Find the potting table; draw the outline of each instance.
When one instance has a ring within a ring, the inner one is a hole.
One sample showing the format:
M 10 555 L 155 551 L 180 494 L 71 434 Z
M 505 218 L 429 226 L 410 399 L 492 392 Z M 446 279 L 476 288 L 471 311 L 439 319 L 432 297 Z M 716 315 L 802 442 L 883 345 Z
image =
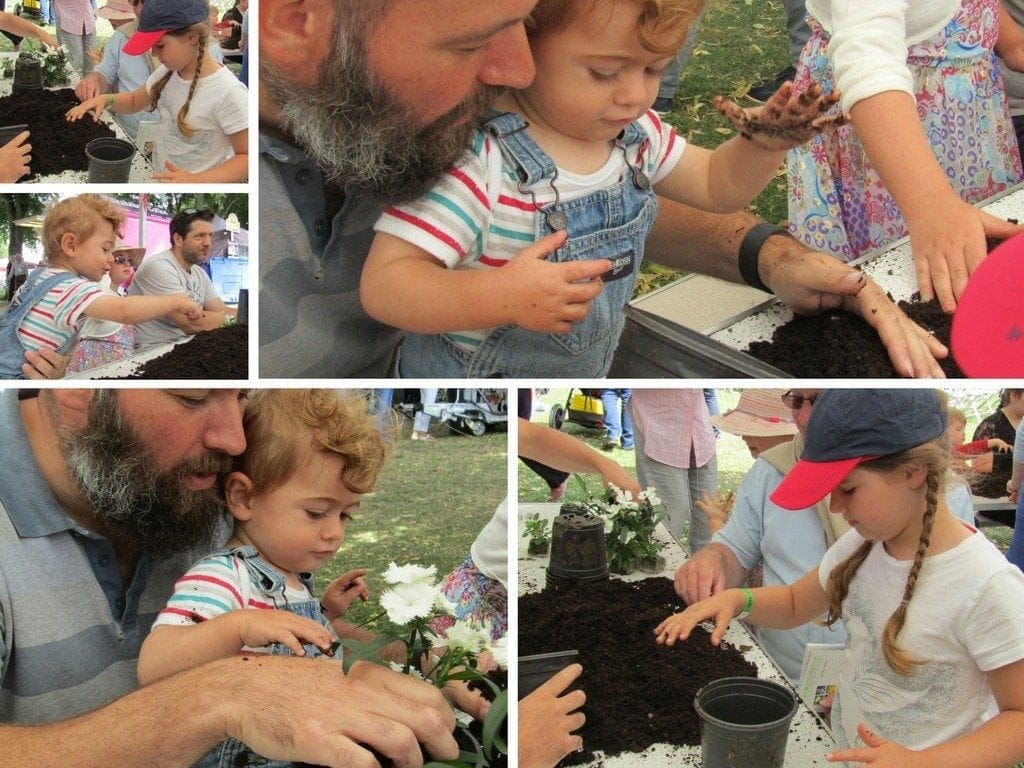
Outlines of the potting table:
M 128 183 L 141 182 L 155 183 L 150 177 L 154 171 L 151 163 L 138 150 L 133 157 Z M 69 170 L 61 173 L 35 177 L 25 183 L 88 183 L 88 171 L 79 171 Z M 134 143 L 115 119 L 106 110 L 100 118 L 114 133 L 117 138 Z M 0 98 L 10 95 L 13 85 L 13 78 L 0 78 Z M 81 78 L 73 67 L 68 67 L 69 77 L 69 84 L 59 87 L 74 89 Z M 4 60 L 16 60 L 19 54 L 15 52 L 0 52 L 0 67 Z M 92 119 L 90 115 L 82 119 Z M 28 142 L 31 143 L 31 135 Z
M 126 378 L 134 375 L 144 363 L 161 356 L 169 351 L 178 344 L 186 342 L 193 337 L 189 336 L 176 342 L 161 344 L 139 353 L 128 359 L 111 363 L 86 370 L 67 374 L 64 378 L 73 379 L 93 379 Z
M 823 756 L 835 746 L 831 732 L 821 719 L 798 697 L 798 710 L 791 724 L 785 762 L 786 768 L 809 768 L 813 766 L 829 766 Z M 519 504 L 518 575 L 518 592 L 522 594 L 540 591 L 544 585 L 548 556 L 529 556 L 526 551 L 527 541 L 522 534 L 524 521 L 536 513 L 550 520 L 558 514 L 560 503 L 530 503 Z M 652 765 L 702 766 L 700 746 L 682 747 L 657 743 L 642 753 L 626 753 L 615 756 L 602 756 L 592 765 L 608 768 L 645 768 Z M 746 659 L 756 664 L 760 678 L 777 682 L 796 692 L 783 673 L 740 622 L 733 621 L 725 636 L 725 641 L 738 648 Z M 686 561 L 686 553 L 660 526 L 654 536 L 665 545 L 661 553 L 665 560 L 665 566 L 657 573 L 639 572 L 626 576 L 611 576 L 628 580 L 636 580 L 659 576 L 671 579 L 679 565 Z M 680 706 L 691 706 L 691 702 L 681 702 Z

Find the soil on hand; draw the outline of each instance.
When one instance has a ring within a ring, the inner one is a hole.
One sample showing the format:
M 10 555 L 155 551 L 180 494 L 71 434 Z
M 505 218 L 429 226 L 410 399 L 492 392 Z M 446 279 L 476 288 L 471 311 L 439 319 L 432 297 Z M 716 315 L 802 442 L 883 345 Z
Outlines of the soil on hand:
M 585 724 L 581 731 L 586 751 L 568 756 L 561 765 L 583 764 L 595 760 L 595 750 L 610 756 L 624 752 L 641 752 L 654 744 L 693 745 L 700 744 L 699 720 L 692 703 L 698 690 L 712 680 L 732 676 L 757 677 L 757 667 L 732 646 L 713 647 L 704 629 L 696 627 L 690 639 L 671 648 L 655 644 L 653 629 L 670 614 L 682 610 L 684 603 L 675 593 L 670 579 L 653 578 L 633 583 L 619 580 L 553 583 L 541 592 L 519 596 L 519 652 L 520 656 L 576 649 L 583 671 L 576 685 L 586 693 Z
M 54 89 L 16 90 L 9 96 L 0 98 L 0 126 L 26 124 L 30 133 L 28 141 L 32 145 L 30 168 L 31 172 L 21 180 L 58 174 L 67 171 L 87 171 L 89 166 L 84 147 L 95 138 L 116 136 L 106 123 L 94 121 L 90 115 L 75 122 L 68 122 L 64 116 L 67 111 L 80 103 L 72 89 Z
M 127 378 L 148 379 L 230 379 L 239 380 L 248 378 L 248 325 L 235 325 L 197 333 L 191 340 L 177 345 L 163 355 L 143 364 L 135 375 Z
M 833 311 L 812 317 L 798 316 L 775 329 L 770 341 L 754 341 L 745 352 L 797 378 L 899 378 L 898 374 L 889 359 L 888 354 L 877 333 L 866 321 L 856 315 L 842 311 Z M 915 301 L 901 301 L 897 304 L 909 318 L 927 331 L 932 331 L 937 339 L 949 348 L 952 316 L 945 313 L 936 301 L 923 302 Z M 938 363 L 948 378 L 962 378 L 964 374 L 950 355 Z

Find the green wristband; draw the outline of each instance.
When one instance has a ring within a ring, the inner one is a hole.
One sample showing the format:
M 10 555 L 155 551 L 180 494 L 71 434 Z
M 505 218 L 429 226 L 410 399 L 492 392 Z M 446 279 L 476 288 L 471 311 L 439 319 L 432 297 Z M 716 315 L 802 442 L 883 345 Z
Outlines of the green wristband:
M 752 591 L 746 588 L 742 588 L 741 591 L 745 596 L 745 604 L 742 611 L 735 617 L 739 619 L 745 619 L 750 613 L 753 607 L 754 600 Z
M 115 100 L 115 94 L 107 94 L 106 103 L 106 108 L 110 109 L 113 105 Z

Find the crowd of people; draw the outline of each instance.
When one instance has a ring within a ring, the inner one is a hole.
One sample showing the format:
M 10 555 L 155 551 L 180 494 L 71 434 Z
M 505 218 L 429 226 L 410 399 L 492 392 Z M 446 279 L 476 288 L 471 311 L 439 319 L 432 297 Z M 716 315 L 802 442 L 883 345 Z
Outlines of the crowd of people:
M 205 266 L 212 255 L 214 211 L 189 209 L 175 213 L 169 221 L 170 249 L 146 256 L 146 247 L 129 247 L 119 240 L 126 213 L 108 197 L 89 193 L 61 200 L 47 210 L 42 226 L 43 264 L 26 275 L 0 319 L 0 379 L 57 378 L 68 372 L 82 373 L 188 337 L 237 320 L 238 308 L 228 306 L 218 293 Z
M 248 0 L 238 0 L 219 22 L 217 9 L 205 0 L 162 0 L 147 6 L 145 0 L 112 0 L 97 9 L 87 0 L 54 0 L 56 38 L 32 22 L 10 14 L 0 14 L 0 29 L 21 35 L 33 34 L 48 48 L 64 48 L 76 78 L 75 92 L 81 104 L 67 112 L 67 120 L 98 119 L 109 110 L 127 137 L 151 160 L 154 180 L 178 183 L 213 182 L 245 182 L 248 178 Z M 30 171 L 31 133 L 23 132 L 0 148 L 0 182 L 15 182 Z M 114 31 L 101 50 L 96 50 L 96 16 L 109 22 Z M 237 75 L 224 65 L 225 54 L 241 57 L 242 71 Z

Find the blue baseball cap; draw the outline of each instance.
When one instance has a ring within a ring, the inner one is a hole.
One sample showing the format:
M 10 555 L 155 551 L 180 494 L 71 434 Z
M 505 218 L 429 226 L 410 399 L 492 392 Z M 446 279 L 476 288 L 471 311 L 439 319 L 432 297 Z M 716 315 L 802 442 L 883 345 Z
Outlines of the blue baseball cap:
M 167 32 L 183 29 L 200 22 L 207 21 L 209 17 L 209 7 L 206 0 L 148 0 L 143 6 L 138 18 L 137 30 L 123 47 L 123 52 L 129 55 L 140 55 L 149 50 Z
M 799 460 L 768 498 L 783 509 L 798 510 L 810 507 L 832 492 L 857 465 L 878 457 L 894 454 L 925 443 L 941 435 L 947 428 L 947 416 L 935 389 L 836 389 L 825 391 L 816 401 L 807 425 L 805 447 Z

